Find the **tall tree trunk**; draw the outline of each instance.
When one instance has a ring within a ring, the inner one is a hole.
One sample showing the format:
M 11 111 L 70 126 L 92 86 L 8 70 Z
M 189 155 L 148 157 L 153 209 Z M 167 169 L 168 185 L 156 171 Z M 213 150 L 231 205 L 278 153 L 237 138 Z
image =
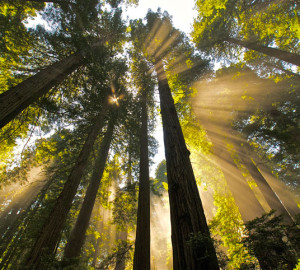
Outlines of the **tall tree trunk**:
M 285 222 L 290 225 L 293 221 L 293 220 L 290 214 L 287 210 L 282 202 L 277 195 L 273 190 L 265 178 L 261 173 L 254 162 L 252 157 L 256 156 L 249 144 L 242 139 L 238 133 L 233 131 L 231 127 L 226 127 L 227 133 L 232 135 L 231 140 L 242 162 L 246 167 L 252 177 L 255 181 L 258 187 L 262 193 L 270 208 L 276 210 L 278 214 L 282 214 Z
M 164 137 L 165 152 L 167 167 L 167 176 L 169 188 L 169 195 L 171 218 L 171 225 L 173 252 L 174 270 L 206 270 L 219 269 L 217 258 L 211 239 L 198 189 L 189 157 L 190 153 L 187 149 L 171 93 L 166 77 L 163 66 L 162 61 L 158 61 L 155 66 L 158 78 L 158 82 Z M 192 236 L 199 237 L 201 233 L 201 238 L 206 240 L 205 243 L 199 243 L 199 245 L 192 245 L 189 242 Z
M 105 102 L 102 111 L 95 122 L 90 131 L 83 147 L 71 172 L 65 184 L 63 189 L 58 198 L 55 205 L 45 223 L 30 253 L 26 263 L 26 269 L 45 269 L 46 266 L 43 265 L 42 261 L 45 257 L 53 254 L 61 233 L 65 221 L 72 204 L 72 202 L 76 193 L 90 154 L 93 148 L 94 143 L 103 125 L 104 119 L 104 113 L 106 112 L 107 102 Z
M 131 142 L 132 144 L 131 138 L 131 134 L 129 134 L 129 138 L 128 157 L 128 172 L 126 184 L 128 188 L 126 192 L 130 192 L 128 190 L 130 187 L 131 189 L 132 179 L 132 167 Z M 121 259 L 116 262 L 115 270 L 125 270 L 126 263 L 126 259 L 125 255 L 127 254 L 124 254 L 124 255 Z M 128 226 L 125 226 L 125 227 L 124 231 L 121 231 L 120 234 L 120 239 L 127 242 L 128 238 Z
M 140 165 L 139 188 L 138 204 L 137 219 L 137 227 L 136 232 L 135 247 L 133 267 L 134 270 L 150 270 L 150 193 L 149 170 L 148 143 L 148 127 L 147 123 L 148 119 L 147 106 L 147 92 L 145 88 L 142 93 L 141 101 L 142 105 L 141 125 L 140 138 Z
M 254 193 L 251 189 L 245 178 L 237 167 L 227 149 L 224 147 L 221 148 L 216 145 L 213 139 L 211 140 L 214 144 L 214 154 L 217 158 L 218 165 L 221 167 L 223 173 L 229 188 L 234 198 L 236 205 L 237 205 L 243 221 L 247 222 L 261 216 L 265 212 L 263 208 L 257 199 Z
M 293 53 L 292 53 L 275 48 L 268 47 L 260 44 L 258 42 L 244 41 L 233 38 L 227 38 L 226 41 L 227 41 L 234 44 L 239 45 L 248 49 L 254 50 L 267 55 L 284 61 L 295 65 L 300 66 L 300 55 Z
M 105 167 L 106 162 L 108 155 L 111 142 L 116 118 L 113 116 L 110 120 L 107 130 L 103 139 L 100 146 L 97 158 L 95 162 L 93 173 L 88 187 L 86 193 L 85 197 L 75 224 L 70 235 L 69 239 L 64 251 L 64 260 L 70 260 L 80 256 L 81 250 L 84 243 L 86 233 L 89 223 L 94 205 L 102 177 Z
M 273 175 L 271 170 L 267 167 L 261 163 L 260 159 L 258 157 L 254 157 L 254 161 L 255 161 L 257 166 L 260 170 L 265 179 L 269 182 L 276 193 L 277 194 L 278 194 L 280 199 L 292 217 L 295 217 L 295 215 L 300 214 L 300 209 L 297 204 L 297 202 L 293 199 L 297 197 L 296 193 L 293 193 L 293 191 L 289 190 L 285 184 L 283 183 Z
M 63 81 L 66 77 L 84 63 L 84 59 L 83 55 L 79 51 L 53 64 L 39 72 L 33 76 L 13 87 L 8 90 L 0 95 L 0 129 L 12 120 L 21 112 L 31 104 L 37 100 L 42 96 L 48 92 L 52 87 L 58 84 Z
M 213 145 L 213 153 L 216 159 L 217 163 L 221 169 L 225 178 L 227 184 L 230 190 L 241 215 L 243 221 L 247 222 L 261 216 L 265 212 L 262 206 L 256 197 L 242 173 L 235 163 L 226 146 L 227 139 L 230 143 L 234 143 L 231 135 L 230 129 L 225 122 L 221 123 L 213 123 L 213 120 L 209 120 L 204 118 L 202 123 L 206 129 L 208 137 L 212 141 Z
M 277 211 L 277 214 L 282 214 L 285 222 L 291 225 L 293 221 L 290 215 L 284 206 L 271 187 L 248 155 L 242 150 L 242 152 L 240 152 L 240 157 L 242 161 L 255 181 L 262 193 L 267 202 L 271 208 Z

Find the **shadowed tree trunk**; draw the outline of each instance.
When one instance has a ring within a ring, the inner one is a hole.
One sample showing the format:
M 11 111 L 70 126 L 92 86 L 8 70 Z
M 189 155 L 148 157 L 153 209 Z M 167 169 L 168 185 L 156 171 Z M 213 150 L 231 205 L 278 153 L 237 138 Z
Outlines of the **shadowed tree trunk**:
M 174 270 L 206 270 L 219 269 L 217 258 L 211 239 L 198 189 L 189 157 L 190 153 L 187 148 L 185 142 L 170 90 L 163 67 L 162 60 L 156 63 L 155 67 L 158 78 L 161 112 L 162 116 L 167 173 L 169 198 L 170 204 L 173 254 L 173 261 Z M 188 243 L 192 236 L 202 238 L 204 242 L 200 241 L 199 245 L 192 245 Z
M 126 182 L 127 188 L 131 187 L 132 181 L 132 165 L 131 150 L 131 146 L 132 142 L 131 138 L 131 134 L 129 134 L 129 140 L 128 159 L 128 171 L 127 180 Z M 117 260 L 115 268 L 115 270 L 125 270 L 125 266 L 126 260 L 125 253 L 124 256 L 119 260 Z M 121 231 L 119 237 L 119 239 L 127 242 L 128 238 L 128 226 L 125 226 L 125 227 L 124 231 Z M 127 190 L 126 192 L 128 192 Z
M 84 63 L 84 58 L 81 53 L 77 52 L 69 56 L 64 59 L 57 62 L 44 69 L 33 76 L 13 87 L 8 90 L 0 95 L 0 129 L 16 117 L 20 113 L 31 104 L 36 101 L 42 96 L 48 92 L 54 86 L 60 83 L 65 79 L 67 75 L 71 74 L 75 70 Z
M 133 269 L 136 270 L 150 270 L 150 193 L 149 170 L 148 143 L 148 127 L 147 123 L 148 119 L 147 106 L 147 93 L 146 89 L 143 89 L 141 100 L 142 111 L 141 120 L 140 143 L 140 165 L 139 188 L 138 205 L 136 234 L 135 247 Z
M 65 78 L 79 67 L 85 63 L 85 56 L 89 50 L 82 50 L 71 55 L 51 65 L 29 78 L 8 90 L 0 95 L 0 128 L 4 127 L 8 123 L 12 120 L 20 113 L 39 98 L 49 92 L 50 89 L 56 85 L 62 82 Z M 89 49 L 93 50 L 99 47 L 104 42 L 100 41 L 93 44 Z
M 72 205 L 72 202 L 76 193 L 90 154 L 93 148 L 94 143 L 103 125 L 104 117 L 107 107 L 107 102 L 104 102 L 103 108 L 101 112 L 98 116 L 88 135 L 84 145 L 70 174 L 65 184 L 63 189 L 58 198 L 49 216 L 46 220 L 42 229 L 30 253 L 26 263 L 26 269 L 45 269 L 42 262 L 45 257 L 53 255 L 58 242 L 59 242 L 61 231 L 70 209 Z
M 293 53 L 285 51 L 275 48 L 268 47 L 263 45 L 260 45 L 258 42 L 244 41 L 233 38 L 227 38 L 226 41 L 227 41 L 234 44 L 239 45 L 248 49 L 253 50 L 284 61 L 295 65 L 300 66 L 300 55 Z
M 116 119 L 113 115 L 111 118 L 106 132 L 100 146 L 97 158 L 95 162 L 93 173 L 91 178 L 90 183 L 87 189 L 86 194 L 74 227 L 71 233 L 67 244 L 64 251 L 64 260 L 70 260 L 80 256 L 81 250 L 84 243 L 86 231 L 88 227 L 90 219 L 95 202 L 98 191 L 108 155 L 109 150 L 113 134 L 113 131 Z

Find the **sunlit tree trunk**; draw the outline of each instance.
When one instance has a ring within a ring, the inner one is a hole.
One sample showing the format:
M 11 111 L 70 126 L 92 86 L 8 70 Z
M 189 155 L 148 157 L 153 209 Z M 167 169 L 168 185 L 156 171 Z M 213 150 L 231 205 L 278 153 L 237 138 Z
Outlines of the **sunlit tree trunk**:
M 231 43 L 244 47 L 248 49 L 253 50 L 284 61 L 295 65 L 300 66 L 300 55 L 293 53 L 285 51 L 275 48 L 269 47 L 262 45 L 261 46 L 258 42 L 244 41 L 233 38 L 227 38 L 226 40 Z
M 163 126 L 164 140 L 167 169 L 168 188 L 170 205 L 171 219 L 171 225 L 173 252 L 173 262 L 174 270 L 202 270 L 219 269 L 216 254 L 210 238 L 210 233 L 207 224 L 195 179 L 189 156 L 190 152 L 187 149 L 169 86 L 167 81 L 162 62 L 158 61 L 155 66 L 158 78 L 161 111 Z M 196 238 L 200 234 L 207 239 L 204 245 L 192 246 L 189 242 L 192 233 Z
M 149 171 L 148 142 L 148 127 L 147 123 L 148 119 L 147 106 L 147 91 L 144 89 L 142 93 L 141 101 L 142 111 L 141 120 L 140 143 L 140 165 L 139 188 L 138 204 L 137 221 L 136 237 L 135 244 L 135 248 L 133 268 L 135 270 L 150 270 L 150 194 Z
M 287 188 L 288 187 L 273 175 L 271 170 L 262 164 L 259 158 L 255 157 L 254 158 L 257 166 L 260 170 L 264 177 L 268 182 L 272 184 L 272 189 L 274 189 L 276 193 L 277 194 L 278 194 L 280 199 L 283 203 L 286 208 L 293 218 L 295 215 L 300 214 L 300 209 L 297 204 L 297 202 L 293 199 L 297 197 L 297 195 Z
M 293 222 L 291 217 L 282 203 L 275 193 L 266 180 L 262 175 L 256 166 L 251 159 L 246 153 L 243 152 L 239 154 L 242 160 L 242 161 L 255 181 L 258 186 L 271 209 L 277 210 L 277 214 L 282 214 L 285 221 L 286 222 L 290 224 Z
M 72 202 L 75 196 L 90 154 L 93 148 L 94 143 L 103 125 L 104 115 L 108 104 L 105 101 L 102 111 L 96 120 L 89 133 L 83 147 L 71 172 L 49 216 L 46 220 L 42 229 L 30 253 L 26 263 L 26 269 L 45 269 L 42 262 L 44 258 L 53 254 L 59 241 L 61 232 L 69 211 L 72 205 Z
M 66 246 L 64 252 L 64 260 L 70 260 L 80 256 L 81 250 L 84 243 L 86 233 L 98 191 L 108 155 L 109 150 L 113 134 L 113 131 L 115 123 L 115 117 L 110 119 L 110 121 L 107 130 L 103 139 L 100 146 L 97 158 L 95 162 L 93 173 L 88 187 L 86 193 L 85 197 L 75 224 L 72 230 Z

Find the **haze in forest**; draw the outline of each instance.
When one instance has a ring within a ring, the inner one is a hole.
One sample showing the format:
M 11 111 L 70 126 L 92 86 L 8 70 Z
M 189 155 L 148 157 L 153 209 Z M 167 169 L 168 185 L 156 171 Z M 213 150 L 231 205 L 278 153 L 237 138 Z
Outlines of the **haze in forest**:
M 292 1 L 218 1 L 202 0 L 183 3 L 166 1 L 64 0 L 36 1 L 4 0 L 0 5 L 0 211 L 0 269 L 60 269 L 171 270 L 264 269 L 298 270 L 300 263 L 300 224 L 299 109 L 300 73 L 299 20 L 300 6 Z M 46 23 L 38 25 L 37 13 Z M 28 28 L 27 21 L 35 21 L 34 28 Z

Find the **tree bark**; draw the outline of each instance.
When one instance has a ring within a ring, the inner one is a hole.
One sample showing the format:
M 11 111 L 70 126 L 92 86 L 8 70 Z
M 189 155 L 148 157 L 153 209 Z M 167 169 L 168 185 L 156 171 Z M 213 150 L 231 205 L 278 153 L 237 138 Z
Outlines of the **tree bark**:
M 71 206 L 85 168 L 90 154 L 93 148 L 94 143 L 103 125 L 104 116 L 107 106 L 107 102 L 104 103 L 102 111 L 92 127 L 88 135 L 84 145 L 71 172 L 57 201 L 45 223 L 30 253 L 26 263 L 26 269 L 45 269 L 45 266 L 42 261 L 45 257 L 52 255 L 59 240 L 61 232 Z
M 95 162 L 93 173 L 82 205 L 74 227 L 71 233 L 67 244 L 64 251 L 64 260 L 70 260 L 80 256 L 81 250 L 84 243 L 86 233 L 89 223 L 94 205 L 104 170 L 109 151 L 110 146 L 112 139 L 114 126 L 116 121 L 115 117 L 111 118 L 105 135 L 101 143 L 96 161 Z
M 83 55 L 79 52 L 77 52 L 51 65 L 38 73 L 6 91 L 0 95 L 0 128 L 4 127 L 8 123 L 12 120 L 20 113 L 31 104 L 36 101 L 42 96 L 49 92 L 52 87 L 60 83 L 65 79 L 67 75 L 71 74 L 75 70 L 84 63 L 84 59 Z
M 134 270 L 150 270 L 150 193 L 149 170 L 148 143 L 148 129 L 147 96 L 147 92 L 145 88 L 142 93 L 141 101 L 142 105 L 141 125 L 140 138 L 140 164 L 139 187 L 138 204 L 136 233 L 135 246 L 134 258 L 133 267 Z
M 275 48 L 273 48 L 258 44 L 258 42 L 244 41 L 233 38 L 227 38 L 226 41 L 227 41 L 234 44 L 239 45 L 248 49 L 257 51 L 259 52 L 267 55 L 284 61 L 295 65 L 300 66 L 300 55 L 293 53 L 292 53 Z
M 169 188 L 169 195 L 171 218 L 171 227 L 173 251 L 174 270 L 206 270 L 219 269 L 217 258 L 211 239 L 198 189 L 189 157 L 190 153 L 187 149 L 169 86 L 166 77 L 163 66 L 162 61 L 157 61 L 155 67 L 158 78 L 161 112 L 162 116 L 164 139 L 166 161 L 167 165 L 167 176 Z M 206 239 L 205 244 L 201 242 L 199 245 L 192 245 L 187 242 L 191 239 L 192 233 L 196 238 L 200 234 Z

